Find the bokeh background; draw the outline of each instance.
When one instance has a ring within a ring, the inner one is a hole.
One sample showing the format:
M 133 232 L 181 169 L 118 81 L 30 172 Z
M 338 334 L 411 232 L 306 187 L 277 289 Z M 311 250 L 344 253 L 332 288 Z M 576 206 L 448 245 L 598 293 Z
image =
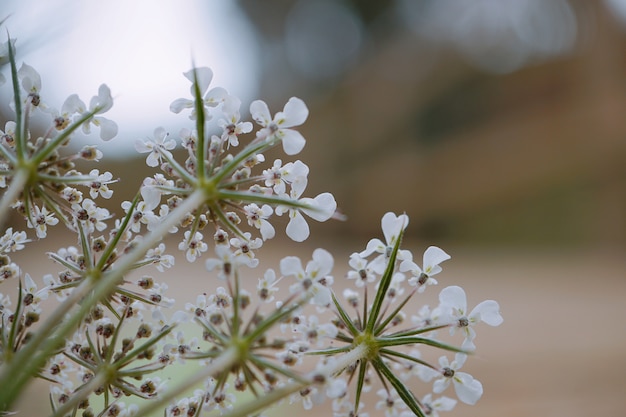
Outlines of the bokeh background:
M 468 292 L 471 305 L 490 297 L 500 302 L 505 323 L 478 336 L 479 357 L 469 369 L 485 385 L 485 397 L 474 407 L 458 406 L 453 415 L 480 416 L 555 416 L 626 416 L 623 377 L 626 366 L 626 178 L 626 0 L 344 0 L 134 1 L 0 0 L 0 14 L 11 17 L 3 24 L 18 41 L 19 58 L 40 71 L 47 100 L 58 105 L 74 91 L 87 100 L 103 81 L 110 85 L 117 102 L 109 116 L 120 124 L 119 137 L 99 146 L 108 158 L 99 166 L 126 180 L 115 188 L 120 200 L 111 202 L 110 210 L 119 212 L 119 201 L 129 199 L 148 170 L 131 146 L 136 138 L 147 137 L 161 124 L 174 134 L 189 121 L 168 111 L 169 102 L 188 93 L 188 82 L 180 75 L 194 63 L 214 68 L 214 85 L 222 85 L 245 102 L 261 97 L 276 112 L 293 94 L 306 100 L 311 115 L 301 131 L 309 141 L 300 158 L 311 167 L 309 194 L 331 190 L 348 220 L 315 226 L 309 242 L 298 246 L 277 240 L 269 258 L 300 252 L 306 257 L 318 245 L 335 251 L 338 278 L 347 270 L 347 256 L 380 232 L 380 218 L 386 211 L 405 212 L 410 216 L 408 243 L 416 254 L 432 243 L 444 247 L 452 256 L 440 281 L 443 285 L 461 284 Z M 8 116 L 8 90 L 4 87 L 1 111 L 3 122 Z

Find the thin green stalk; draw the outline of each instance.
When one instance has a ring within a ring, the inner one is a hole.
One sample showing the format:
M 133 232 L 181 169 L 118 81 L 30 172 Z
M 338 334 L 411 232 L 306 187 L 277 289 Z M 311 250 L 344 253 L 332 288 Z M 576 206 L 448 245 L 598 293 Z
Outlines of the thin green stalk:
M 366 331 L 370 334 L 374 334 L 374 330 L 378 321 L 379 323 L 379 312 L 386 297 L 387 291 L 392 281 L 396 265 L 397 254 L 399 250 L 403 235 L 403 230 L 401 230 L 394 245 L 393 249 L 389 257 L 387 267 L 382 276 L 373 302 L 371 307 L 370 312 L 366 325 Z
M 10 36 L 8 36 L 8 49 L 11 72 L 16 118 L 15 120 L 16 124 L 15 132 L 16 136 L 15 140 L 16 142 L 16 154 L 18 161 L 22 161 L 25 157 L 25 153 L 27 137 L 23 131 L 23 124 L 24 124 L 20 90 L 15 57 L 15 52 L 13 44 L 11 42 Z
M 206 116 L 204 110 L 204 100 L 198 81 L 198 73 L 194 65 L 193 73 L 194 83 L 193 81 L 194 93 L 194 106 L 196 113 L 196 127 L 198 138 L 197 137 L 196 158 L 196 170 L 198 178 L 204 178 L 205 176 L 206 141 L 205 134 L 205 124 Z

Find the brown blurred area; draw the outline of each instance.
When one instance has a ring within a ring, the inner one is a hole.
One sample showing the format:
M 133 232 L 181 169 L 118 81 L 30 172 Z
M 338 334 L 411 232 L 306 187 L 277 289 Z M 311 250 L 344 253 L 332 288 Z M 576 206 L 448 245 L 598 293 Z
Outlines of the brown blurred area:
M 339 286 L 351 252 L 362 250 L 370 237 L 380 236 L 380 219 L 387 210 L 410 215 L 407 245 L 419 261 L 421 252 L 431 243 L 443 247 L 451 254 L 440 280 L 441 285 L 461 285 L 466 289 L 471 306 L 487 298 L 499 301 L 505 321 L 500 328 L 479 328 L 477 357 L 468 363 L 468 371 L 484 383 L 485 395 L 475 407 L 458 405 L 452 416 L 625 416 L 623 373 L 626 369 L 626 151 L 626 23 L 603 1 L 572 0 L 551 2 L 567 6 L 576 23 L 575 43 L 557 53 L 533 55 L 510 69 L 477 65 L 451 44 L 418 35 L 391 12 L 397 1 L 336 1 L 358 18 L 362 39 L 360 52 L 338 72 L 318 77 L 298 71 L 285 51 L 285 24 L 306 1 L 284 0 L 238 1 L 265 46 L 259 96 L 278 110 L 292 94 L 306 99 L 311 115 L 302 130 L 308 145 L 298 157 L 310 166 L 309 195 L 331 191 L 348 221 L 314 225 L 308 243 L 297 246 L 284 241 L 268 242 L 264 249 L 276 263 L 283 255 L 299 254 L 306 260 L 314 247 L 324 247 L 334 252 Z M 135 188 L 149 172 L 142 159 L 112 161 L 106 168 Z M 181 258 L 176 270 L 199 281 L 176 290 L 183 303 L 195 297 L 195 286 L 206 278 L 198 265 L 184 265 Z M 112 201 L 108 209 L 120 213 L 119 202 L 131 198 L 134 189 L 125 190 L 115 187 L 121 201 Z M 435 2 L 422 0 L 424 16 Z M 528 7 L 538 7 L 545 2 L 527 0 Z M 497 64 L 499 49 L 487 57 Z M 460 20 L 462 15 L 451 15 L 449 19 Z

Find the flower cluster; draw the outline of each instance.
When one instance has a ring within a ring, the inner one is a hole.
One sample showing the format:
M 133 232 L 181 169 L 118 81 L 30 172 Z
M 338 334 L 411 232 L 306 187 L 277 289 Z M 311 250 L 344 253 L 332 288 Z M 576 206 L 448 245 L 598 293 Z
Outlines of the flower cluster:
M 460 370 L 475 347 L 477 324 L 496 326 L 502 322 L 498 303 L 488 299 L 469 311 L 464 290 L 454 285 L 440 290 L 438 306 L 415 308 L 410 302 L 414 296 L 439 283 L 435 278 L 450 255 L 438 247 L 428 247 L 419 266 L 410 250 L 400 248 L 409 217 L 388 212 L 382 219 L 383 240 L 375 238 L 350 256 L 344 282 L 355 286 L 335 291 L 335 260 L 329 251 L 319 248 L 306 263 L 297 256 L 284 256 L 276 268 L 255 273 L 263 243 L 275 236 L 276 217 L 286 216 L 286 235 L 299 243 L 311 234 L 306 217 L 321 221 L 339 217 L 334 197 L 329 193 L 304 198 L 310 169 L 301 161 L 265 160 L 266 151 L 279 146 L 288 157 L 298 154 L 307 142 L 296 129 L 309 117 L 306 105 L 299 98 L 289 98 L 282 111 L 272 114 L 264 101 L 256 100 L 248 106 L 252 121 L 242 120 L 241 101 L 221 87 L 209 88 L 213 74 L 207 67 L 194 68 L 183 74 L 191 83 L 191 97 L 175 99 L 169 108 L 176 113 L 190 110 L 191 127 L 181 130 L 175 138 L 163 126 L 155 129 L 151 138 L 137 139 L 134 146 L 156 172 L 145 179 L 136 194 L 122 203 L 119 218 L 98 204 L 112 195 L 113 174 L 94 169 L 85 174 L 76 169 L 75 160 L 99 161 L 104 156 L 96 146 L 86 146 L 75 153 L 68 145 L 79 130 L 88 135 L 95 125 L 104 141 L 118 133 L 115 123 L 101 116 L 113 106 L 110 89 L 103 84 L 88 105 L 71 94 L 57 111 L 43 95 L 40 74 L 27 64 L 17 65 L 14 39 L 0 45 L 11 70 L 12 120 L 6 121 L 0 135 L 0 222 L 7 222 L 11 207 L 24 217 L 27 232 L 6 227 L 0 241 L 0 415 L 13 414 L 16 400 L 33 377 L 49 381 L 53 416 L 141 416 L 156 412 L 169 416 L 200 416 L 215 412 L 231 417 L 257 415 L 274 403 L 300 403 L 309 410 L 327 399 L 334 416 L 357 416 L 380 410 L 387 416 L 435 416 L 454 407 L 457 400 L 447 396 L 451 384 L 459 401 L 474 405 L 484 392 L 479 381 Z M 177 260 L 166 248 L 167 238 L 173 239 L 186 262 L 204 261 L 204 272 L 216 280 L 212 291 L 200 291 L 182 306 L 168 296 L 168 279 L 158 283 L 146 267 L 166 274 Z M 77 243 L 46 254 L 59 267 L 37 280 L 10 258 L 35 238 L 46 239 L 49 226 L 64 225 Z M 183 363 L 198 363 L 197 371 L 183 381 L 172 383 L 168 371 Z M 36 111 L 50 118 L 49 129 L 41 136 L 31 134 L 29 120 Z M 451 344 L 439 338 L 442 329 L 464 337 L 459 344 Z M 435 363 L 427 354 L 438 349 L 445 353 Z M 250 392 L 249 401 L 236 401 L 236 392 Z M 413 379 L 422 380 L 424 389 L 416 394 Z M 374 389 L 378 399 L 367 399 L 363 393 Z

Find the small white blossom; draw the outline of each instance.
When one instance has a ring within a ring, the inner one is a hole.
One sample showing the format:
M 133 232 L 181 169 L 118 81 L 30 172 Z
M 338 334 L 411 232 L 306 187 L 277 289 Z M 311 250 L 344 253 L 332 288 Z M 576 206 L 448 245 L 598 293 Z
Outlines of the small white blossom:
M 189 230 L 185 232 L 183 241 L 179 243 L 178 247 L 180 251 L 185 251 L 186 258 L 189 262 L 193 262 L 204 252 L 208 251 L 208 246 L 203 240 L 203 235 L 199 232 L 195 232 L 193 238 L 191 238 L 191 232 Z
M 220 119 L 217 123 L 223 132 L 220 138 L 224 141 L 227 141 L 229 145 L 234 147 L 239 145 L 239 135 L 248 133 L 252 131 L 253 126 L 251 122 L 244 122 L 240 121 L 240 108 L 241 102 L 236 96 L 228 96 L 225 100 L 222 109 L 224 118 Z
M 440 305 L 437 310 L 437 314 L 444 316 L 444 321 L 448 321 L 455 325 L 450 328 L 451 335 L 458 328 L 463 332 L 470 348 L 473 347 L 472 342 L 476 335 L 475 331 L 473 328 L 476 324 L 482 321 L 491 326 L 498 326 L 504 321 L 500 314 L 498 302 L 491 300 L 487 300 L 480 303 L 468 313 L 466 295 L 463 289 L 457 286 L 450 286 L 443 289 L 439 295 Z
M 389 212 L 382 217 L 381 224 L 385 241 L 384 242 L 377 238 L 371 239 L 368 243 L 365 250 L 359 253 L 363 257 L 367 257 L 374 253 L 380 254 L 370 263 L 370 267 L 377 273 L 382 274 L 386 268 L 389 257 L 401 233 L 407 226 L 409 222 L 408 216 L 404 214 L 397 216 L 393 213 Z M 400 261 L 409 256 L 409 251 L 403 250 L 399 250 L 397 256 Z
M 224 101 L 228 95 L 225 89 L 218 87 L 208 90 L 208 88 L 213 77 L 213 73 L 211 69 L 207 67 L 199 67 L 188 71 L 182 74 L 193 84 L 190 88 L 191 95 L 195 96 L 194 78 L 197 77 L 198 88 L 203 99 L 203 104 L 206 115 L 205 120 L 211 120 L 210 109 L 215 107 Z M 170 110 L 175 113 L 179 113 L 186 108 L 191 108 L 192 112 L 189 118 L 195 121 L 196 117 L 196 111 L 194 107 L 194 100 L 179 98 L 170 104 Z
M 108 188 L 108 184 L 116 182 L 118 180 L 113 180 L 113 177 L 111 173 L 107 171 L 102 174 L 100 174 L 98 169 L 94 169 L 90 171 L 89 176 L 93 178 L 93 179 L 88 185 L 90 189 L 89 192 L 92 199 L 98 198 L 98 195 L 108 200 L 113 195 L 113 191 Z
M 53 226 L 58 224 L 59 220 L 55 217 L 53 212 L 49 212 L 44 205 L 41 209 L 37 206 L 33 206 L 32 212 L 27 221 L 27 226 L 30 228 L 35 228 L 36 232 L 38 238 L 42 239 L 47 236 L 47 226 Z
M 273 227 L 266 218 L 270 217 L 273 211 L 271 207 L 267 204 L 260 207 L 256 204 L 252 203 L 244 206 L 244 211 L 249 225 L 255 227 L 260 230 L 263 240 L 267 240 L 273 238 L 275 234 L 275 231 Z
M 434 246 L 430 246 L 425 250 L 423 257 L 423 268 L 420 268 L 412 259 L 412 255 L 405 258 L 400 265 L 400 271 L 405 272 L 409 271 L 412 273 L 413 277 L 409 279 L 409 284 L 418 286 L 418 292 L 423 292 L 427 285 L 436 285 L 437 281 L 432 277 L 442 271 L 442 269 L 439 264 L 451 258 L 446 252 L 439 248 Z
M 303 148 L 306 142 L 303 136 L 298 131 L 289 128 L 298 126 L 304 123 L 308 116 L 308 108 L 302 100 L 292 96 L 285 105 L 283 111 L 275 114 L 274 118 L 272 118 L 267 104 L 261 100 L 257 100 L 251 103 L 250 110 L 252 117 L 262 128 L 257 134 L 257 138 L 263 138 L 268 141 L 277 140 L 281 140 L 285 153 L 289 155 L 294 155 L 299 153 Z
M 170 134 L 162 127 L 157 127 L 154 131 L 154 139 L 137 139 L 135 142 L 135 149 L 140 153 L 148 153 L 146 160 L 146 164 L 151 167 L 155 167 L 160 164 L 162 155 L 165 155 L 171 158 L 172 155 L 170 151 L 175 148 L 176 144 L 175 140 L 171 139 L 167 139 Z
M 440 357 L 439 361 L 441 377 L 434 382 L 433 387 L 433 392 L 440 395 L 451 383 L 454 385 L 455 391 L 459 400 L 467 404 L 473 405 L 479 400 L 483 392 L 483 388 L 481 383 L 470 375 L 466 373 L 458 371 L 463 365 L 467 357 L 465 354 L 457 353 L 454 360 L 451 364 L 445 356 Z

